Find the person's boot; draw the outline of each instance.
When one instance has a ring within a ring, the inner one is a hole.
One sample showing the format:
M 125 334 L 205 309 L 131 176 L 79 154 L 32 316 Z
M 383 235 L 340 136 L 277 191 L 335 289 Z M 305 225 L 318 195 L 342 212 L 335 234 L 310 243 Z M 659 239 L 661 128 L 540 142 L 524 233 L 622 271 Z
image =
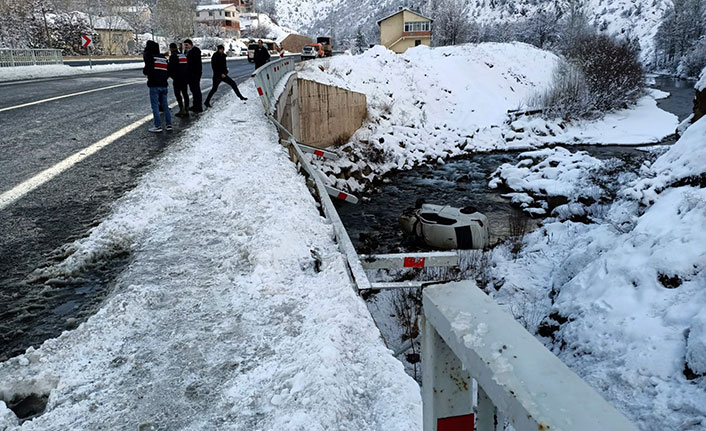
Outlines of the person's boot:
M 190 114 L 188 114 L 188 110 L 183 106 L 182 105 L 179 112 L 175 114 L 178 117 L 186 117 Z

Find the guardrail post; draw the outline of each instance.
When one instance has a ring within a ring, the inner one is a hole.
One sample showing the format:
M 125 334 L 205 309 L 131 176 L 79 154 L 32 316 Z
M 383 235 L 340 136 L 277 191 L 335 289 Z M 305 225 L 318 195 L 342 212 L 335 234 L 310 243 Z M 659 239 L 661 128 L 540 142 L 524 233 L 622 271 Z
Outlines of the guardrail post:
M 495 431 L 495 423 L 496 409 L 489 397 L 482 388 L 483 387 L 478 386 L 477 411 L 477 418 L 476 427 L 477 431 Z
M 422 371 L 423 431 L 444 431 L 460 429 L 472 431 L 474 427 L 473 402 L 473 382 L 468 372 L 464 370 L 461 362 L 440 336 L 428 320 L 422 316 Z

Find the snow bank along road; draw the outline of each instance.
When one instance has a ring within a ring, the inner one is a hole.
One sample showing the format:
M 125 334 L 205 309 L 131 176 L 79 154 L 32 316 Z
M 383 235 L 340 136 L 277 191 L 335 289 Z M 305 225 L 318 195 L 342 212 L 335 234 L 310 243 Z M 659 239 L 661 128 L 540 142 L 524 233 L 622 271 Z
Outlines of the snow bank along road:
M 12 83 L 0 85 L 0 121 L 3 131 L 0 135 L 0 196 L 14 189 L 16 200 L 0 202 L 0 360 L 19 353 L 30 345 L 36 345 L 48 337 L 57 335 L 71 319 L 92 311 L 96 290 L 105 287 L 101 280 L 110 279 L 116 268 L 105 268 L 59 280 L 33 280 L 29 275 L 36 269 L 62 256 L 54 250 L 86 234 L 90 226 L 101 220 L 108 212 L 112 201 L 134 186 L 136 178 L 145 171 L 151 160 L 177 139 L 195 120 L 177 120 L 175 133 L 156 136 L 147 133 L 147 123 L 117 138 L 108 146 L 34 189 L 18 186 L 45 170 L 149 115 L 148 91 L 140 69 L 124 71 Z M 248 75 L 254 67 L 246 61 L 231 61 L 229 65 L 233 77 Z M 205 63 L 202 88 L 210 87 L 211 69 Z M 253 93 L 250 103 L 258 103 Z
M 6 398 L 32 392 L 48 396 L 47 412 L 22 425 L 22 430 L 110 429 L 357 430 L 408 430 L 421 428 L 421 401 L 418 387 L 384 345 L 362 299 L 356 295 L 346 275 L 344 260 L 335 245 L 331 226 L 320 215 L 312 196 L 265 116 L 260 103 L 238 104 L 230 93 L 228 99 L 177 140 L 138 185 L 118 202 L 111 215 L 72 247 L 74 251 L 65 261 L 45 270 L 46 277 L 58 277 L 73 272 L 117 248 L 127 250 L 132 257 L 100 311 L 77 328 L 0 365 L 0 394 Z M 0 428 L 19 429 L 15 415 L 0 401 Z M 312 249 L 321 255 L 320 265 L 312 259 Z M 243 88 L 250 95 L 254 90 L 250 80 Z

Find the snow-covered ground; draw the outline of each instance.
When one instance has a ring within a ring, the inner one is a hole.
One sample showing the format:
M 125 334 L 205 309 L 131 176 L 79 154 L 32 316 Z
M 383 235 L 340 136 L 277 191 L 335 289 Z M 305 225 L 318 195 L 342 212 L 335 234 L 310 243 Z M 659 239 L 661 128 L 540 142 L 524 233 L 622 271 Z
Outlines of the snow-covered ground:
M 510 198 L 513 203 L 519 205 L 526 212 L 537 215 L 547 215 L 555 208 L 550 208 L 549 200 L 559 198 L 563 201 L 553 205 L 561 211 L 573 210 L 566 214 L 583 215 L 583 204 L 591 204 L 599 201 L 603 196 L 603 190 L 591 182 L 591 178 L 606 166 L 606 162 L 599 160 L 582 151 L 572 152 L 562 147 L 557 147 L 521 153 L 520 162 L 515 165 L 503 164 L 493 174 L 488 187 L 495 189 L 501 185 L 513 191 L 503 196 Z
M 626 182 L 620 198 L 607 208 L 602 223 L 550 222 L 527 236 L 518 257 L 514 259 L 506 245 L 492 250 L 488 268 L 495 288 L 488 289 L 498 301 L 508 306 L 530 331 L 544 335 L 544 341 L 561 359 L 636 423 L 641 430 L 706 430 L 706 295 L 706 188 L 697 180 L 704 177 L 704 143 L 706 139 L 706 117 L 689 128 L 681 139 L 650 166 L 645 166 L 641 173 L 643 179 Z M 527 169 L 523 179 L 541 181 Z
M 634 107 L 608 113 L 600 119 L 591 121 L 575 121 L 571 123 L 567 123 L 560 120 L 548 121 L 542 118 L 525 116 L 511 122 L 509 131 L 502 133 L 506 140 L 510 140 L 516 145 L 540 146 L 550 144 L 574 144 L 613 145 L 639 145 L 655 143 L 674 133 L 678 125 L 678 116 L 657 108 L 657 100 L 668 97 L 669 93 L 663 91 L 651 89 L 648 94 L 639 99 Z
M 94 65 L 92 69 L 88 66 L 80 66 L 74 67 L 66 65 L 48 65 L 28 66 L 10 67 L 0 68 L 0 80 L 5 81 L 32 79 L 88 74 L 93 73 L 135 69 L 141 69 L 144 65 L 141 60 L 136 60 L 132 62 L 124 62 L 109 64 Z
M 565 123 L 526 117 L 511 122 L 507 111 L 522 108 L 532 95 L 545 90 L 550 84 L 558 58 L 553 54 L 522 43 L 483 43 L 440 48 L 416 47 L 399 56 L 379 45 L 358 56 L 338 56 L 328 60 L 302 63 L 299 67 L 299 77 L 346 88 L 366 94 L 370 118 L 342 149 L 348 156 L 337 162 L 328 162 L 323 166 L 336 186 L 357 191 L 362 189 L 372 180 L 394 169 L 405 170 L 424 163 L 440 162 L 449 157 L 476 151 L 531 149 L 544 145 L 561 143 L 622 144 L 640 144 L 657 142 L 674 132 L 678 124 L 677 117 L 658 108 L 655 99 L 665 97 L 664 92 L 651 92 L 640 100 L 636 107 L 608 114 L 600 120 Z
M 115 207 L 112 215 L 73 246 L 73 253 L 62 263 L 45 271 L 58 275 L 76 272 L 88 261 L 99 259 L 117 249 L 129 251 L 131 260 L 102 309 L 77 328 L 0 365 L 0 398 L 6 400 L 28 393 L 50 394 L 46 413 L 20 426 L 24 430 L 111 429 L 366 430 L 408 430 L 421 428 L 421 402 L 419 388 L 385 347 L 362 299 L 355 294 L 346 274 L 343 258 L 333 240 L 332 227 L 321 217 L 303 178 L 298 174 L 255 98 L 243 105 L 229 94 L 216 109 L 208 112 Z M 0 429 L 20 429 L 14 414 L 0 401 Z M 312 249 L 323 258 L 319 269 L 314 262 Z M 241 87 L 245 93 L 256 94 L 251 82 Z

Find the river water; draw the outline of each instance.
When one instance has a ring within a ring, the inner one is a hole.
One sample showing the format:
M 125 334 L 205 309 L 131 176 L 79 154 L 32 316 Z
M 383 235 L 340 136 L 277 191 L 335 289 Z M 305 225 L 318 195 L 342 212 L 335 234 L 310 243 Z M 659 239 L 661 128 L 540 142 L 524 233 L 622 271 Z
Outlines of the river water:
M 385 253 L 423 250 L 416 245 L 407 243 L 398 226 L 398 219 L 403 210 L 414 205 L 417 199 L 423 198 L 428 203 L 448 205 L 455 207 L 474 206 L 488 217 L 490 226 L 491 244 L 501 241 L 509 235 L 508 219 L 515 210 L 500 192 L 488 188 L 488 178 L 502 163 L 517 163 L 520 152 L 499 153 L 482 153 L 451 160 L 442 165 L 426 166 L 387 175 L 383 184 L 375 187 L 367 193 L 357 205 L 337 203 L 340 216 L 356 248 L 359 253 Z M 693 112 L 694 82 L 667 77 L 657 76 L 648 81 L 653 87 L 671 93 L 670 97 L 657 102 L 659 107 L 678 116 L 681 121 Z M 603 160 L 613 158 L 622 159 L 625 170 L 635 170 L 647 159 L 655 156 L 641 148 L 630 146 L 595 146 L 575 145 L 566 147 L 572 151 L 585 151 L 595 157 Z M 531 228 L 537 225 L 538 220 L 533 220 L 523 214 Z M 666 144 L 674 142 L 667 140 Z

